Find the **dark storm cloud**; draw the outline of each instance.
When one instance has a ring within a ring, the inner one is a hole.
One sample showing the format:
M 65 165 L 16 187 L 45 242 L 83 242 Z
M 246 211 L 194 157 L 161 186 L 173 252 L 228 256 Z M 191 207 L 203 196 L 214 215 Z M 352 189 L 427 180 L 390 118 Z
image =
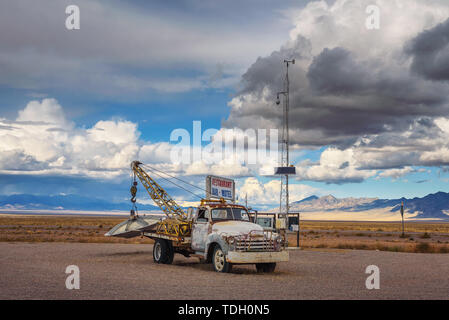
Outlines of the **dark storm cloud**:
M 159 1 L 121 1 L 79 0 L 75 2 L 68 0 L 5 0 L 0 2 L 0 38 L 0 88 L 13 88 L 17 90 L 62 93 L 78 90 L 89 97 L 115 97 L 139 99 L 157 93 L 182 93 L 211 87 L 215 88 L 230 87 L 236 83 L 243 67 L 248 65 L 257 54 L 269 52 L 283 41 L 280 35 L 285 34 L 290 26 L 279 11 L 292 6 L 302 6 L 305 1 L 288 0 L 280 4 L 269 0 L 257 1 L 211 1 L 206 4 L 199 0 L 180 0 L 175 2 Z M 65 26 L 66 15 L 65 10 L 68 5 L 77 5 L 80 9 L 80 29 L 69 31 Z M 217 63 L 224 66 L 219 79 L 210 83 L 206 81 L 215 73 Z
M 413 58 L 412 66 L 412 70 L 418 74 L 428 79 L 435 80 L 449 80 L 449 19 L 444 22 L 429 30 L 424 31 L 407 44 L 405 51 Z
M 447 101 L 447 85 L 426 80 L 410 73 L 408 69 L 398 66 L 394 63 L 387 64 L 379 59 L 363 60 L 358 58 L 345 48 L 337 47 L 332 49 L 327 48 L 313 58 L 307 71 L 297 65 L 290 67 L 290 128 L 300 134 L 291 136 L 292 142 L 304 145 L 319 146 L 331 144 L 344 148 L 350 145 L 361 136 L 371 134 L 378 134 L 386 132 L 403 132 L 417 119 L 447 115 L 449 111 Z M 295 58 L 299 60 L 307 58 L 310 51 L 310 44 L 306 39 L 299 37 L 293 44 L 256 61 L 243 76 L 243 88 L 239 97 L 250 94 L 254 97 L 261 98 L 269 88 L 273 102 L 246 104 L 241 108 L 232 108 L 230 118 L 223 124 L 230 126 L 252 127 L 269 122 L 274 126 L 279 126 L 281 121 L 281 112 L 274 107 L 275 93 L 281 90 L 285 73 L 283 59 Z
M 242 83 L 243 87 L 240 92 L 240 94 L 249 93 L 260 93 L 266 87 L 272 88 L 273 90 L 277 89 L 279 91 L 283 89 L 284 74 L 282 71 L 284 67 L 284 59 L 299 59 L 306 58 L 310 55 L 311 45 L 308 40 L 298 35 L 298 39 L 288 46 L 284 46 L 281 50 L 275 51 L 268 57 L 259 57 L 242 76 Z M 294 72 L 295 67 L 289 69 Z
M 310 67 L 307 75 L 312 89 L 321 94 L 339 94 L 343 95 L 360 92 L 366 88 L 369 81 L 368 77 L 370 73 L 354 61 L 349 51 L 339 47 L 331 50 L 327 48 L 318 56 L 313 61 Z

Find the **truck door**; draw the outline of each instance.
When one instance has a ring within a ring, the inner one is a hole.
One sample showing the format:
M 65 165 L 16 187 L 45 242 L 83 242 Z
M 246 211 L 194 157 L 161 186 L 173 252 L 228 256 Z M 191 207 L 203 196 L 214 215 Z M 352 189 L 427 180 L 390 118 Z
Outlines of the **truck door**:
M 199 208 L 192 228 L 192 249 L 196 251 L 205 251 L 205 244 L 208 233 L 210 219 L 209 210 L 205 208 Z

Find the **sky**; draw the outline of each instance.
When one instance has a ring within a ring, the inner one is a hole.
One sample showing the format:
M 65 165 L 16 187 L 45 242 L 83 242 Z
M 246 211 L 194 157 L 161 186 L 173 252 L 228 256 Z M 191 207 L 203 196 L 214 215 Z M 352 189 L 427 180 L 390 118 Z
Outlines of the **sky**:
M 284 90 L 285 70 L 284 59 L 296 59 L 289 67 L 290 91 L 290 163 L 296 167 L 296 176 L 290 178 L 290 199 L 295 202 L 311 195 L 345 197 L 413 198 L 448 189 L 449 173 L 449 5 L 446 0 L 370 0 L 284 1 L 253 0 L 237 1 L 95 1 L 7 0 L 0 3 L 0 156 L 0 195 L 25 194 L 45 195 L 72 194 L 122 201 L 129 199 L 130 163 L 135 159 L 203 188 L 206 174 L 235 178 L 239 199 L 248 198 L 248 202 L 261 209 L 278 205 L 280 181 L 273 173 L 279 156 L 258 159 L 253 164 L 247 156 L 237 160 L 227 154 L 208 162 L 200 155 L 216 141 L 234 139 L 235 153 L 246 155 L 254 138 L 231 134 L 241 131 L 250 132 L 265 129 L 269 134 L 282 127 L 282 107 L 276 105 L 276 93 Z M 162 180 L 161 184 L 183 205 L 190 205 L 198 198 Z M 77 5 L 80 12 L 80 30 L 67 30 L 68 5 Z M 173 153 L 182 141 L 179 131 L 190 134 L 189 152 L 174 160 Z M 194 146 L 194 121 L 201 121 L 200 135 L 214 129 L 208 137 Z M 152 203 L 143 193 L 138 199 L 142 203 Z M 368 8 L 374 5 L 378 10 L 378 20 Z M 199 195 L 198 189 L 188 187 Z

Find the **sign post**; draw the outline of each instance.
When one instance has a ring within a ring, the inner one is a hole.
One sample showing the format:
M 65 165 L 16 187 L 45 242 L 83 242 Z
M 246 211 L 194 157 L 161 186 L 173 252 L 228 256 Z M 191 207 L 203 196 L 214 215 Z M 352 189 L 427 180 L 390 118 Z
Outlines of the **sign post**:
M 402 220 L 402 238 L 406 237 L 405 236 L 404 229 L 404 203 L 402 200 L 401 205 L 401 209 L 400 209 Z
M 300 234 L 300 215 L 299 211 L 297 215 L 298 223 L 297 238 L 297 246 L 299 249 L 300 244 L 299 246 Z

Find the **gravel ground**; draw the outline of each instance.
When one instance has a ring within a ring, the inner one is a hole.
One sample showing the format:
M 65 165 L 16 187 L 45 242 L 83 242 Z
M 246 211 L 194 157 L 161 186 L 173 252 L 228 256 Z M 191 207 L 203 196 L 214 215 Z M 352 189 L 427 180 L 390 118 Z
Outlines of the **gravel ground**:
M 290 250 L 290 262 L 279 264 L 274 274 L 257 274 L 254 266 L 236 266 L 231 274 L 216 274 L 210 264 L 200 264 L 196 258 L 186 258 L 176 254 L 173 265 L 157 265 L 152 262 L 152 246 L 145 244 L 24 243 L 0 243 L 0 299 L 449 299 L 449 254 L 426 254 L 347 250 Z M 365 268 L 369 265 L 377 265 L 380 269 L 380 290 L 367 290 L 365 286 Z M 80 269 L 80 290 L 68 290 L 65 286 L 66 277 L 65 270 L 68 265 L 77 265 Z

